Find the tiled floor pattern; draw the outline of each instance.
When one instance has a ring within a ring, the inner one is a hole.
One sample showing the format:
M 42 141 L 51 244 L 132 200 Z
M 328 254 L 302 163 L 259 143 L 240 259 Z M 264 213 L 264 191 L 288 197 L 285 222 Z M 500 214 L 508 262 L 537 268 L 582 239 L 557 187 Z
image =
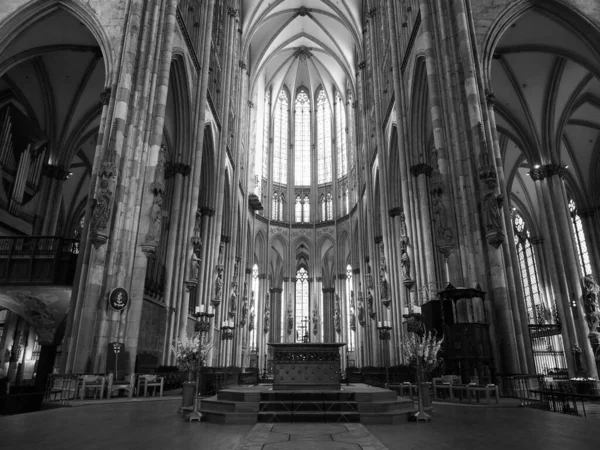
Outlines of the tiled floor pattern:
M 236 450 L 366 450 L 388 450 L 385 446 L 362 425 L 357 423 L 337 424 L 296 424 L 257 424 L 236 448 Z
M 186 423 L 178 412 L 182 398 L 173 398 L 169 400 L 108 403 L 38 412 L 13 416 L 0 416 L 0 450 L 7 450 L 108 450 L 162 450 L 166 449 L 197 450 L 318 450 L 322 449 L 359 450 L 385 449 L 396 450 L 532 450 L 540 449 L 579 450 L 599 450 L 598 431 L 600 424 L 598 416 L 578 417 L 515 406 L 495 407 L 435 404 L 431 423 L 403 422 L 397 425 L 323 424 L 281 424 L 225 425 L 202 422 Z

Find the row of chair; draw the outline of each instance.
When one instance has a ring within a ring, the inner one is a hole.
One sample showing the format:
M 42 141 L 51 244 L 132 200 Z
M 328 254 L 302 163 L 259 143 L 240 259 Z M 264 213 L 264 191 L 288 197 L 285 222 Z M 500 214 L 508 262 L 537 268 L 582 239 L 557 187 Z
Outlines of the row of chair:
M 126 393 L 128 397 L 139 396 L 143 391 L 143 396 L 147 396 L 149 391 L 154 395 L 158 394 L 163 396 L 164 381 L 164 377 L 159 375 L 139 374 L 130 374 L 126 376 L 124 380 L 114 380 L 114 376 L 111 372 L 109 375 L 102 375 L 92 374 L 80 375 L 76 378 L 55 376 L 53 385 L 49 393 L 51 397 L 65 399 L 74 399 L 78 398 L 83 399 L 90 394 L 94 399 L 98 398 L 103 399 L 105 394 L 107 398 L 111 398 L 115 394 Z

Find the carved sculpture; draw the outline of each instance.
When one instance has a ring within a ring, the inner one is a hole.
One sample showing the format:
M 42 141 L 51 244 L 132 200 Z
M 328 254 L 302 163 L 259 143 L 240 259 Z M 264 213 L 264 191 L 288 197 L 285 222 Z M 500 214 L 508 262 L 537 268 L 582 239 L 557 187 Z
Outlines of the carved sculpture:
M 292 311 L 289 307 L 288 309 L 287 320 L 287 334 L 290 335 L 292 334 L 294 325 L 294 320 Z
M 264 315 L 264 327 L 263 329 L 265 334 L 267 334 L 269 332 L 270 328 L 270 313 L 269 309 L 266 309 Z
M 368 313 L 372 320 L 373 319 L 375 318 L 376 314 L 373 308 L 373 295 L 371 289 L 367 290 L 367 299 Z
M 584 293 L 583 292 L 584 300 L 584 309 L 590 333 L 598 333 L 598 326 L 600 322 L 600 312 L 598 306 L 598 295 L 600 291 L 600 286 L 598 286 L 590 275 L 586 275 L 583 279 Z
M 336 332 L 336 333 L 340 334 L 341 332 L 341 305 L 340 298 L 338 294 L 335 295 L 334 324 L 334 328 Z
M 497 193 L 496 186 L 496 179 L 493 177 L 488 177 L 485 181 L 488 188 L 483 195 L 482 202 L 482 210 L 488 243 L 496 248 L 498 248 L 504 241 L 505 236 L 502 225 L 501 211 L 500 211 L 503 201 L 503 196 Z
M 411 279 L 410 272 L 410 264 L 411 266 L 410 258 L 408 254 L 405 249 L 402 250 L 401 263 L 401 268 L 403 280 L 409 280 Z
M 106 178 L 102 178 L 100 182 L 98 191 L 96 197 L 94 209 L 91 222 L 91 226 L 93 230 L 105 230 L 108 223 L 112 201 L 113 192 L 109 189 L 109 180 Z
M 254 325 L 256 316 L 255 315 L 255 295 L 254 291 L 251 291 L 250 309 L 249 330 L 250 331 L 254 330 Z
M 192 253 L 192 259 L 190 271 L 190 277 L 192 281 L 196 281 L 196 283 L 199 279 L 200 264 L 200 260 L 196 255 L 195 253 Z
M 388 298 L 388 287 L 385 272 L 383 268 L 380 271 L 380 290 L 381 300 L 383 301 Z
M 318 332 L 318 319 L 317 310 L 315 309 L 313 309 L 312 314 L 312 325 L 313 335 L 315 335 L 316 336 Z
M 216 278 L 214 302 L 218 304 L 219 303 L 220 303 L 222 298 L 223 284 L 223 267 L 218 265 L 217 269 L 218 273 Z
M 358 320 L 361 326 L 365 327 L 364 299 L 361 287 L 361 282 L 359 282 L 358 297 L 357 301 L 358 303 L 357 308 L 358 306 Z

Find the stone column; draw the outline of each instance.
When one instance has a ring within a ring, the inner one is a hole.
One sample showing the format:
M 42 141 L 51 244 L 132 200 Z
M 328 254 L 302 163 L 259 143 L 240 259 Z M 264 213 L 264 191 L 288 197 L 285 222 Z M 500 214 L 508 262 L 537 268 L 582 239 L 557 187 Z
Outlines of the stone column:
M 422 281 L 422 286 L 435 281 L 435 264 L 433 258 L 433 236 L 431 230 L 431 219 L 429 209 L 429 202 L 427 184 L 427 178 L 431 176 L 432 171 L 432 167 L 425 163 L 421 163 L 411 167 L 411 174 L 417 179 L 418 193 L 418 202 L 420 210 L 420 223 L 423 231 L 420 243 L 423 247 L 424 253 L 424 269 L 425 277 Z
M 323 342 L 328 343 L 335 342 L 335 332 L 333 324 L 334 310 L 334 303 L 335 287 L 328 287 L 326 288 L 322 288 L 323 298 L 323 315 L 322 319 L 323 333 Z
M 43 175 L 46 175 L 45 179 L 44 188 L 48 191 L 41 191 L 43 198 L 43 204 L 45 207 L 45 212 L 43 218 L 40 218 L 43 222 L 40 234 L 44 236 L 54 236 L 56 233 L 56 229 L 61 208 L 64 182 L 69 177 L 69 173 L 66 167 L 52 166 L 49 165 L 44 167 Z M 68 233 L 71 230 L 64 230 Z M 62 235 L 66 235 L 63 231 Z
M 281 343 L 281 319 L 284 309 L 282 306 L 282 296 L 283 288 L 270 288 L 271 296 L 271 340 L 268 342 L 277 343 Z
M 581 275 L 578 264 L 571 221 L 569 214 L 566 191 L 562 178 L 566 169 L 560 164 L 547 164 L 545 168 L 548 183 L 552 193 L 552 200 L 556 212 L 557 226 L 562 250 L 562 256 L 565 260 L 565 266 L 567 270 L 567 281 L 569 285 L 572 304 L 574 312 L 576 329 L 586 369 L 589 377 L 599 378 L 593 350 L 588 338 L 589 330 L 583 307 L 583 293 L 581 283 Z
M 530 171 L 530 176 L 534 181 L 540 209 L 540 224 L 543 235 L 549 238 L 550 248 L 545 248 L 545 252 L 546 258 L 549 262 L 548 267 L 554 288 L 554 292 L 557 298 L 555 299 L 558 313 L 561 320 L 561 331 L 566 354 L 572 346 L 578 342 L 573 315 L 570 305 L 566 276 L 560 244 L 556 226 L 556 221 L 550 219 L 555 213 L 549 193 L 547 184 L 545 180 L 545 171 L 541 168 L 535 168 Z M 567 358 L 568 368 L 570 377 L 575 377 L 575 370 L 572 358 Z
M 167 307 L 166 318 L 166 337 L 163 350 L 162 364 L 167 365 L 171 359 L 171 354 L 170 347 L 175 335 L 175 331 L 176 316 L 181 297 L 177 295 L 176 282 L 177 278 L 175 274 L 177 268 L 175 262 L 176 251 L 178 247 L 178 237 L 180 230 L 181 211 L 184 206 L 182 199 L 183 179 L 190 174 L 190 167 L 182 163 L 167 164 L 165 176 L 167 178 L 174 177 L 172 198 L 173 200 L 171 207 L 167 251 L 165 263 L 165 271 L 164 302 Z

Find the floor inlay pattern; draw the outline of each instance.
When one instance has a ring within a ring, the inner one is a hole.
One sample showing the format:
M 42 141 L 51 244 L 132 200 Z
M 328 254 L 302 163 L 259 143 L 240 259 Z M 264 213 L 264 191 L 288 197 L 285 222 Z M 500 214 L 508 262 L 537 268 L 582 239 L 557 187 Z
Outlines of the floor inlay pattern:
M 359 423 L 331 424 L 302 424 L 298 423 L 282 424 L 276 424 L 258 423 L 235 449 L 237 450 L 305 450 L 309 448 L 313 450 L 388 450 L 369 430 Z

